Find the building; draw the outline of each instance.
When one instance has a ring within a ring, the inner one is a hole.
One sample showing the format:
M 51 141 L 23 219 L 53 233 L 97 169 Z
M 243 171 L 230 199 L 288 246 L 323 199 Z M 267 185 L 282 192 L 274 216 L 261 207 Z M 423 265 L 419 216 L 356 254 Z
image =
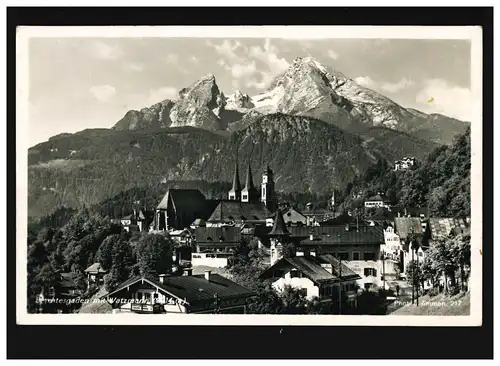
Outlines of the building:
M 95 284 L 99 286 L 103 284 L 104 282 L 104 276 L 107 272 L 108 271 L 104 270 L 100 263 L 96 262 L 83 271 L 87 274 L 87 283 L 90 287 L 91 284 Z
M 406 170 L 413 166 L 416 162 L 416 159 L 413 157 L 404 157 L 400 160 L 395 161 L 394 168 L 395 171 L 402 170 Z
M 347 302 L 351 308 L 356 307 L 357 289 L 356 280 L 360 279 L 360 276 L 354 272 L 344 263 L 342 263 L 331 255 L 324 255 L 322 256 L 298 256 L 280 259 L 258 277 L 262 279 L 272 280 L 272 286 L 278 291 L 283 291 L 286 286 L 305 290 L 307 299 L 310 300 L 317 296 L 320 300 L 328 301 L 337 300 L 339 295 L 339 289 L 341 285 L 343 292 L 347 297 Z
M 284 245 L 290 242 L 290 233 L 287 228 L 284 221 L 283 216 L 279 210 L 276 213 L 275 218 L 272 229 L 267 235 L 270 241 L 270 260 L 271 266 L 278 261 L 283 257 L 283 253 Z
M 270 213 L 266 206 L 260 202 L 250 203 L 252 202 L 246 202 L 227 200 L 220 201 L 220 202 L 207 220 L 207 227 L 211 226 L 234 225 L 241 226 L 246 223 L 261 224 L 266 224 L 266 221 Z
M 434 241 L 441 240 L 445 239 L 452 235 L 459 233 L 465 233 L 470 232 L 470 218 L 429 218 L 428 222 L 428 226 L 425 230 L 424 242 L 430 246 L 431 246 Z
M 383 195 L 379 193 L 378 194 L 369 198 L 365 200 L 364 205 L 365 208 L 378 208 L 380 207 L 385 208 L 389 208 L 390 206 L 390 201 Z
M 408 264 L 418 256 L 420 260 L 424 260 L 425 252 L 429 246 L 425 245 L 424 234 L 428 223 L 417 217 L 397 217 L 394 219 L 395 229 L 395 233 L 399 236 L 401 248 L 400 257 L 401 272 L 404 273 Z M 412 234 L 419 244 L 419 248 L 412 256 L 411 243 L 410 244 Z
M 289 207 L 288 209 L 283 212 L 283 216 L 286 226 L 306 226 L 307 224 L 307 217 L 299 211 L 292 207 Z
M 195 250 L 191 255 L 191 266 L 207 266 L 217 268 L 227 267 L 228 263 L 228 260 L 236 249 L 241 245 L 241 228 L 234 226 L 221 226 L 219 227 L 198 227 L 195 231 Z
M 193 189 L 169 189 L 164 196 L 156 208 L 154 220 L 154 230 L 159 231 L 168 231 L 172 229 L 182 229 L 190 227 L 196 219 L 206 220 L 213 211 L 218 202 L 217 200 L 208 200 L 199 190 Z
M 321 208 L 314 208 L 312 203 L 308 203 L 306 206 L 306 210 L 302 213 L 306 218 L 306 226 L 317 226 L 325 222 L 334 218 L 336 213 L 327 209 Z
M 273 172 L 268 165 L 262 177 L 261 192 L 261 201 L 266 207 L 270 212 L 275 212 L 278 208 L 278 202 L 277 195 L 275 189 L 274 175 Z
M 224 313 L 241 314 L 246 313 L 246 300 L 255 295 L 252 291 L 222 276 L 208 271 L 200 275 L 192 275 L 191 270 L 186 270 L 183 276 L 172 276 L 160 275 L 156 280 L 138 276 L 133 277 L 119 285 L 116 289 L 103 296 L 113 307 L 115 312 L 132 312 L 142 314 Z
M 152 213 L 142 209 L 138 210 L 134 208 L 133 213 L 126 216 L 120 219 L 121 224 L 127 232 L 132 231 L 140 231 L 140 232 L 149 230 L 149 226 L 152 220 Z

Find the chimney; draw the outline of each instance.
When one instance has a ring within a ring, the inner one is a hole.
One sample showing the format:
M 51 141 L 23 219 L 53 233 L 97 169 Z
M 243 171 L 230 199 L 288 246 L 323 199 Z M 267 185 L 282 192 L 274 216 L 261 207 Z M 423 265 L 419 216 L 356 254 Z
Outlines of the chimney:
M 188 268 L 184 269 L 183 275 L 186 276 L 192 276 L 192 270 L 193 272 L 192 268 Z
M 349 231 L 349 224 L 346 224 L 345 227 L 345 231 Z
M 157 277 L 159 277 L 159 282 L 163 284 L 164 282 L 165 284 L 165 279 L 167 275 L 165 274 L 161 274 Z
M 204 273 L 204 276 L 207 281 L 210 281 L 211 276 L 211 272 L 210 270 L 206 270 Z
M 311 233 L 310 236 L 310 240 L 313 241 L 315 240 L 315 235 Z

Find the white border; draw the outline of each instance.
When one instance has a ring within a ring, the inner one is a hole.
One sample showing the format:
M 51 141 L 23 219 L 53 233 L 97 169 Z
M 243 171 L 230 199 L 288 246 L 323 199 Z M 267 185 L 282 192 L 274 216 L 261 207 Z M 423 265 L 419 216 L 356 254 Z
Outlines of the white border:
M 93 27 L 19 27 L 17 31 L 16 52 L 16 77 L 17 85 L 16 104 L 17 122 L 16 135 L 17 180 L 16 193 L 17 197 L 16 266 L 17 279 L 16 296 L 16 320 L 18 324 L 103 325 L 120 325 L 124 324 L 145 325 L 304 325 L 401 326 L 478 326 L 482 324 L 482 264 L 480 251 L 482 247 L 482 31 L 481 27 L 381 26 L 266 26 L 203 27 L 195 26 L 181 27 L 147 26 L 129 27 L 115 26 Z M 328 39 L 340 38 L 431 39 L 465 39 L 471 41 L 471 87 L 474 111 L 471 123 L 472 154 L 471 169 L 472 231 L 471 311 L 470 316 L 381 316 L 301 315 L 206 315 L 198 314 L 157 316 L 128 314 L 30 314 L 26 312 L 27 204 L 27 152 L 29 147 L 28 136 L 28 92 L 29 88 L 28 75 L 28 40 L 34 37 L 110 37 L 114 38 L 159 37 L 236 38 Z

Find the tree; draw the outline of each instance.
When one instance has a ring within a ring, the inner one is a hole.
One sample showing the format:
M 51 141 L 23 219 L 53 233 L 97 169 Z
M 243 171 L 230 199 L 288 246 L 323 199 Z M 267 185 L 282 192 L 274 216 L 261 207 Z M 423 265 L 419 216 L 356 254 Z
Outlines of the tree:
M 170 273 L 172 269 L 172 252 L 173 244 L 170 238 L 163 235 L 149 234 L 144 234 L 137 243 L 135 247 L 135 253 L 140 274 L 147 277 L 155 277 L 160 274 Z
M 109 275 L 105 279 L 105 286 L 108 291 L 115 289 L 118 285 L 128 279 L 130 275 L 131 268 L 134 264 L 133 260 L 132 251 L 129 244 L 125 241 L 120 239 L 114 243 L 113 248 L 111 269 Z
M 95 257 L 96 259 L 101 265 L 105 270 L 109 270 L 112 265 L 112 254 L 113 248 L 116 242 L 120 241 L 120 235 L 114 234 L 106 237 L 99 247 Z
M 425 278 L 423 275 L 420 263 L 417 267 L 416 261 L 412 260 L 414 261 L 410 261 L 406 267 L 406 271 L 405 272 L 409 283 L 416 286 L 420 287 L 420 286 L 424 281 L 425 283 Z
M 286 285 L 280 295 L 283 302 L 283 307 L 282 314 L 307 314 L 307 308 L 306 289 L 299 289 Z

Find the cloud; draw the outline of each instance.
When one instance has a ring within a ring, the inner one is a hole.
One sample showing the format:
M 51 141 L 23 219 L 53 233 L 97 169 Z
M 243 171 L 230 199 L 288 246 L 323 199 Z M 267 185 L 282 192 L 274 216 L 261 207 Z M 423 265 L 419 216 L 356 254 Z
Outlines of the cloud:
M 224 40 L 221 44 L 213 44 L 209 43 L 221 57 L 217 62 L 218 65 L 230 72 L 233 78 L 232 85 L 236 87 L 246 86 L 261 89 L 265 88 L 272 80 L 276 76 L 288 68 L 289 64 L 285 59 L 278 56 L 278 49 L 272 45 L 270 40 L 266 39 L 263 46 L 254 46 L 248 47 L 237 41 Z
M 94 97 L 100 101 L 105 102 L 109 100 L 116 94 L 116 90 L 113 86 L 109 85 L 94 85 L 89 88 L 89 90 Z
M 169 54 L 169 55 L 165 57 L 165 61 L 170 64 L 176 64 L 178 61 L 178 56 L 175 54 Z
M 144 70 L 144 65 L 136 63 L 127 63 L 123 65 L 123 69 L 126 71 L 133 72 L 140 72 Z
M 337 53 L 334 51 L 330 49 L 327 53 L 328 57 L 334 60 L 337 60 L 339 57 L 338 53 Z
M 120 47 L 116 45 L 112 45 L 105 43 L 101 41 L 97 41 L 93 43 L 93 49 L 92 51 L 95 57 L 102 59 L 111 60 L 119 58 L 123 53 Z
M 364 87 L 371 88 L 375 87 L 376 85 L 375 81 L 370 77 L 368 76 L 359 76 L 354 79 L 355 82 L 360 85 Z
M 429 79 L 424 82 L 424 86 L 416 97 L 416 101 L 419 107 L 423 112 L 432 113 L 439 113 L 451 117 L 466 121 L 472 121 L 472 94 L 470 89 L 451 84 L 445 80 L 439 79 Z
M 412 86 L 416 83 L 408 78 L 404 78 L 399 81 L 400 82 L 394 83 L 385 82 L 380 84 L 380 89 L 387 92 L 391 93 L 395 93 Z

